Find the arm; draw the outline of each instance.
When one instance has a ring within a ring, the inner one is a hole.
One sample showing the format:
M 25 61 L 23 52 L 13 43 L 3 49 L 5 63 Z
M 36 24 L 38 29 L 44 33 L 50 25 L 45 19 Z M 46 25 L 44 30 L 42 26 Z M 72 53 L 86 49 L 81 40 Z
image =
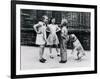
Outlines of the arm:
M 33 27 L 36 32 L 37 33 L 38 33 L 38 29 L 36 29 L 42 26 L 40 25 L 42 24 L 38 23 L 33 26 Z
M 43 37 L 46 42 L 46 29 L 43 29 Z
M 68 38 L 68 30 L 64 28 L 62 28 L 62 29 L 61 33 L 62 32 L 61 36 L 65 39 L 67 40 Z
M 61 35 L 65 40 L 65 33 L 63 27 L 61 31 Z
M 58 24 L 57 27 L 56 32 L 60 31 L 61 30 L 59 26 L 58 28 Z
M 50 29 L 48 25 L 47 26 L 46 31 L 49 32 L 50 32 Z

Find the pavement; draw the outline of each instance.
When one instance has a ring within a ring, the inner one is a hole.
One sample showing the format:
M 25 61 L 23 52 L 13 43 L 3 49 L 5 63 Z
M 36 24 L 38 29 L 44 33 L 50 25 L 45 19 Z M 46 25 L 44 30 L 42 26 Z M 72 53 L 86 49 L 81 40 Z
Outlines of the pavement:
M 84 51 L 86 52 L 86 56 L 85 56 L 79 61 L 74 59 L 76 59 L 76 53 L 71 54 L 72 49 L 71 51 L 71 49 L 67 49 L 67 62 L 63 64 L 58 62 L 60 61 L 60 57 L 57 56 L 57 53 L 55 48 L 52 49 L 53 53 L 52 51 L 54 58 L 55 59 L 51 59 L 50 56 L 49 58 L 50 52 L 48 47 L 45 48 L 44 54 L 44 58 L 48 59 L 47 60 L 46 63 L 40 63 L 39 60 L 39 47 L 29 46 L 21 46 L 21 70 L 25 70 L 29 69 L 27 70 L 32 69 L 42 69 L 57 68 L 66 68 L 81 67 L 89 67 L 91 62 L 91 55 L 90 57 L 91 53 L 90 51 Z

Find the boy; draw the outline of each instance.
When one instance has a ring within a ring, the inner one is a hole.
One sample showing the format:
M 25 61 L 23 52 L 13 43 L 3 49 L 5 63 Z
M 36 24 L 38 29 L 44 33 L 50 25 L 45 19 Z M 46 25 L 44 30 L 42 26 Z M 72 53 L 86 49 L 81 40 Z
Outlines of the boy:
M 60 51 L 61 55 L 61 59 L 60 63 L 66 63 L 67 61 L 67 50 L 66 52 L 67 47 L 68 35 L 67 23 L 68 23 L 67 19 L 62 19 L 61 26 L 61 42 L 60 46 L 61 52 Z

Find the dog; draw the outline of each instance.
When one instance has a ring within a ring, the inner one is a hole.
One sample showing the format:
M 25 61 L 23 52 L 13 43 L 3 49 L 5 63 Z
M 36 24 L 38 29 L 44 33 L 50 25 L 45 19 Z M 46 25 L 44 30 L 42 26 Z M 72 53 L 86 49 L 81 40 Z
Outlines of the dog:
M 73 46 L 73 48 L 71 54 L 74 54 L 72 53 L 77 52 L 77 59 L 75 60 L 80 60 L 82 57 L 86 55 L 81 43 L 80 42 L 76 36 L 75 34 L 70 34 L 69 36 L 69 40 L 72 42 Z

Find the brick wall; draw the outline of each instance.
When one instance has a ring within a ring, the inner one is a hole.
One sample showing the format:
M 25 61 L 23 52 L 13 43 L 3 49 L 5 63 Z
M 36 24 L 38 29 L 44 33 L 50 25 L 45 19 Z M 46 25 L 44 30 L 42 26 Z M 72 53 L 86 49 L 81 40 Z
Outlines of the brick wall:
M 21 12 L 21 45 L 35 45 L 36 35 L 35 31 L 33 29 L 33 25 L 37 23 L 38 21 L 39 19 L 40 21 L 41 16 L 46 14 L 46 16 L 47 14 L 49 18 L 51 17 L 55 17 L 56 19 L 56 23 L 59 24 L 60 24 L 62 18 L 65 17 L 68 19 L 68 24 L 69 34 L 74 33 L 78 38 L 82 44 L 84 48 L 84 49 L 89 50 L 90 48 L 90 18 L 91 14 L 87 12 L 83 13 L 85 12 L 66 12 L 62 11 L 64 12 L 58 11 L 47 11 L 43 10 L 45 11 L 41 10 L 28 10 L 22 9 Z M 68 44 L 68 48 L 72 48 L 72 46 L 69 42 Z M 59 33 L 56 34 L 59 36 Z

